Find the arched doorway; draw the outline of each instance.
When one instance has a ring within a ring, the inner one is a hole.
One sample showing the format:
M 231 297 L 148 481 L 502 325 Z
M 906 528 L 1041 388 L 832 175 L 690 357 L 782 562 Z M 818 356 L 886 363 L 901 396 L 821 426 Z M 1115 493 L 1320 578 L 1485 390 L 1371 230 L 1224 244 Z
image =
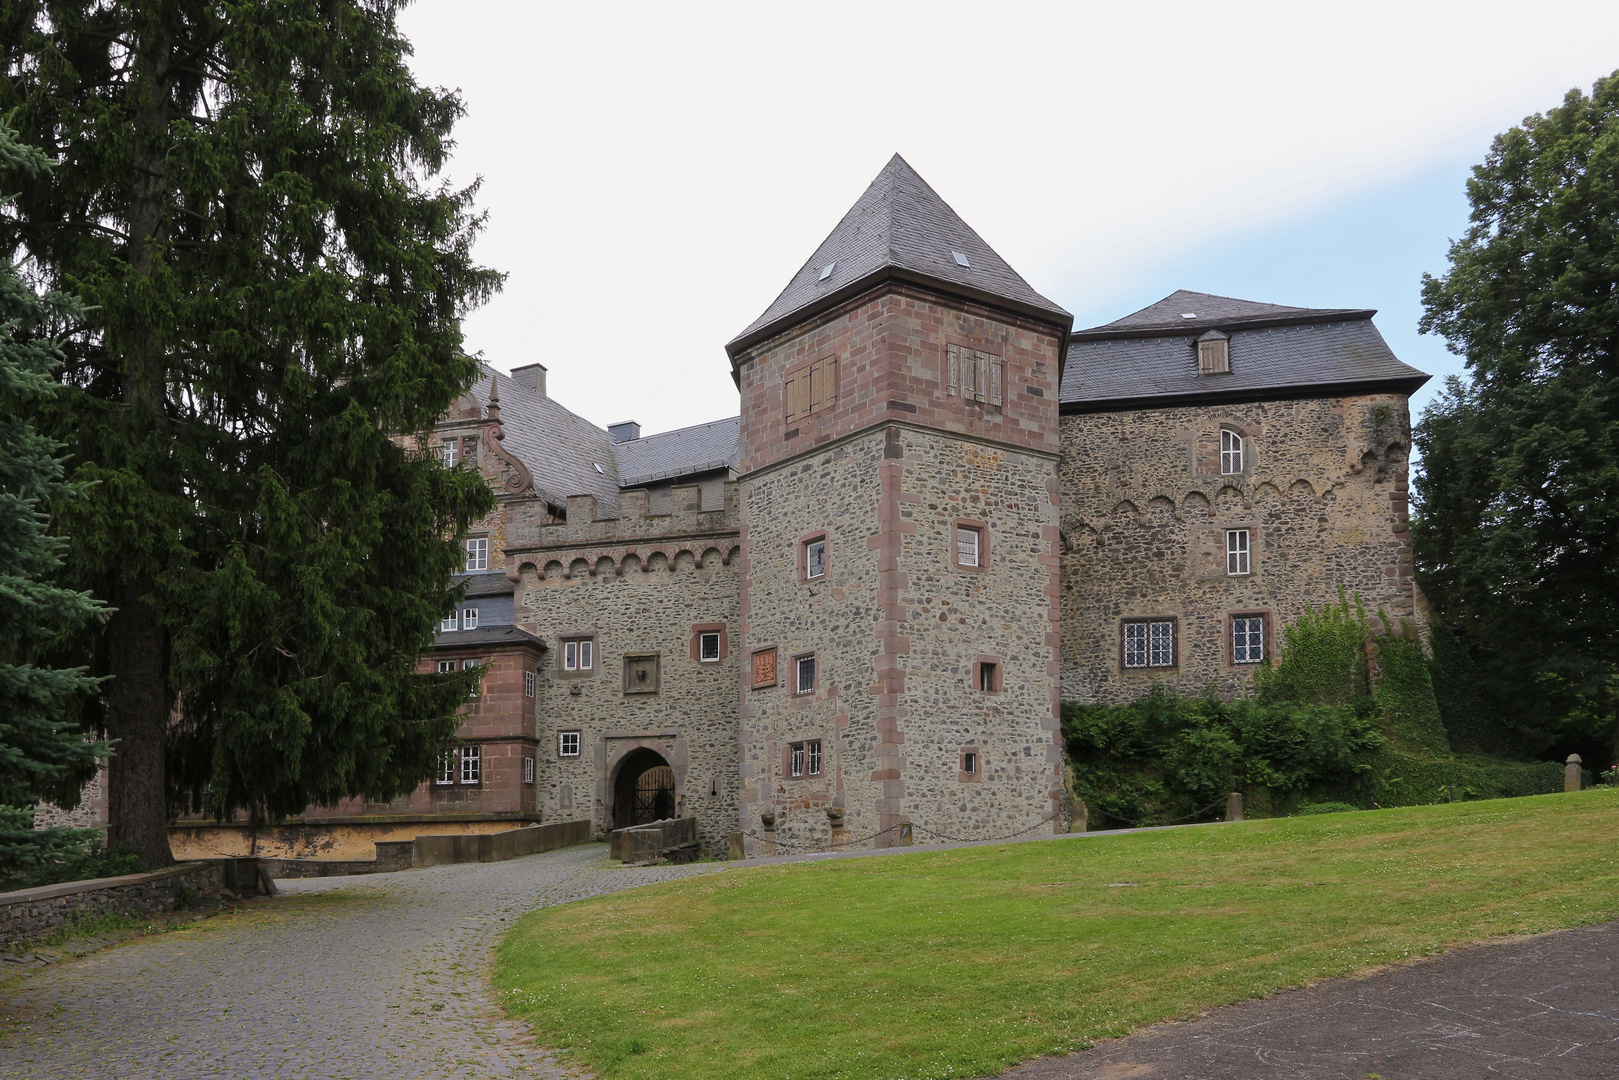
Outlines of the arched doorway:
M 656 752 L 646 748 L 637 748 L 620 761 L 614 786 L 613 825 L 615 829 L 641 825 L 675 816 L 675 788 L 673 772 L 666 760 Z

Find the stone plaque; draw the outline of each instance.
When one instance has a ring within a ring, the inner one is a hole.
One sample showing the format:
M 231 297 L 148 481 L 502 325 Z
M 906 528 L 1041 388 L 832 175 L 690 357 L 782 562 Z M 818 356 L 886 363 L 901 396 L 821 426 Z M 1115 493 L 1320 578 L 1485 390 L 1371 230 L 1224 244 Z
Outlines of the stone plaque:
M 631 655 L 624 658 L 624 694 L 647 694 L 659 692 L 659 657 L 655 655 Z
M 756 688 L 775 685 L 777 679 L 776 652 L 774 648 L 758 650 L 753 653 L 753 686 Z

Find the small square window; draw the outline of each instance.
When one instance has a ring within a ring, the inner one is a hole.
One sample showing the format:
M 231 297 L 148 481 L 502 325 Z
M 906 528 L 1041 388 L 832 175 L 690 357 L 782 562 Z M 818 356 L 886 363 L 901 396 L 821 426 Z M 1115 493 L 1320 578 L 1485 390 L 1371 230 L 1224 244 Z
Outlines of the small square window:
M 1220 470 L 1223 475 L 1241 474 L 1244 468 L 1244 450 L 1242 436 L 1237 432 L 1227 429 L 1221 429 L 1221 447 Z
M 1233 616 L 1231 622 L 1232 662 L 1236 664 L 1260 664 L 1265 658 L 1265 619 L 1261 614 L 1252 616 Z
M 581 735 L 580 731 L 564 731 L 559 733 L 559 757 L 580 757 Z
M 958 526 L 956 530 L 956 554 L 958 564 L 965 567 L 980 567 L 981 533 L 977 528 Z
M 535 672 L 531 670 L 524 670 L 524 693 L 526 698 L 531 698 L 535 697 L 537 677 Z
M 719 632 L 702 632 L 699 637 L 699 661 L 704 662 L 716 662 L 721 659 L 720 636 Z
M 461 622 L 463 630 L 470 630 L 474 629 L 478 626 L 479 618 L 479 609 L 475 607 L 464 607 L 461 613 Z
M 564 671 L 588 671 L 593 669 L 594 663 L 593 647 L 594 643 L 592 639 L 575 639 L 562 642 Z
M 824 538 L 810 541 L 805 544 L 805 578 L 809 580 L 817 579 L 825 575 L 827 560 L 827 541 Z
M 1249 574 L 1251 570 L 1250 545 L 1250 531 L 1245 529 L 1226 530 L 1227 574 L 1232 576 Z
M 442 674 L 452 672 L 456 670 L 456 663 L 452 660 L 438 660 L 436 664 L 437 673 Z
M 442 620 L 440 626 L 440 632 L 452 632 L 457 631 L 459 625 L 458 621 L 459 613 L 453 610 L 450 615 Z
M 1175 624 L 1173 620 L 1140 620 L 1127 622 L 1123 626 L 1123 666 L 1128 669 L 1175 667 Z
M 465 541 L 466 558 L 465 569 L 469 571 L 484 571 L 488 569 L 489 538 L 470 538 Z
M 816 684 L 816 660 L 814 656 L 796 658 L 795 662 L 796 676 L 796 694 L 812 694 Z
M 459 440 L 455 438 L 447 438 L 443 440 L 441 451 L 443 464 L 447 467 L 453 468 L 457 465 L 459 456 L 458 451 Z
M 791 744 L 789 750 L 789 772 L 792 777 L 819 776 L 822 772 L 822 745 L 819 739 Z
M 523 783 L 530 785 L 534 784 L 536 773 L 536 761 L 534 757 L 530 756 L 525 756 L 523 760 Z
M 460 783 L 464 785 L 472 785 L 479 784 L 481 780 L 481 746 L 476 745 L 462 747 L 460 751 Z
M 978 682 L 978 690 L 985 692 L 996 692 L 999 688 L 998 682 L 999 676 L 999 665 L 993 662 L 986 661 L 979 663 Z

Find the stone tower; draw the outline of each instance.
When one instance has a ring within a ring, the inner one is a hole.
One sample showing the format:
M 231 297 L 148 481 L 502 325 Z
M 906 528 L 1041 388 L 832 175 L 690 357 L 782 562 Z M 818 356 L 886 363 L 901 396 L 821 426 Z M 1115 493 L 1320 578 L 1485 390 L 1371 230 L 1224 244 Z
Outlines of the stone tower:
M 1058 390 L 1072 316 L 1031 289 L 897 154 L 765 313 L 727 346 L 741 395 L 740 804 L 742 830 L 787 850 L 842 840 L 855 847 L 895 845 L 909 822 L 918 842 L 1060 831 L 1059 631 Z

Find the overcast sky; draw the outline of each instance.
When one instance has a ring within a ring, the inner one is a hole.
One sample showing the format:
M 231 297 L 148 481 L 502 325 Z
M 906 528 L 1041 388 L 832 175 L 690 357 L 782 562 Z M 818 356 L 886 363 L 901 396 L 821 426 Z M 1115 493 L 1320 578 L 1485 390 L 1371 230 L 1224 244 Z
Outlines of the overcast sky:
M 599 424 L 636 418 L 649 433 L 737 413 L 724 344 L 763 311 L 896 150 L 1039 291 L 1074 312 L 1079 328 L 1112 320 L 1182 288 L 1291 305 L 1380 308 L 1378 325 L 1402 359 L 1437 375 L 1460 369 L 1441 342 L 1416 334 L 1421 272 L 1443 272 L 1446 245 L 1466 227 L 1465 179 L 1495 134 L 1619 67 L 1619 2 L 1422 3 L 1030 4 L 1015 3 L 603 4 L 489 0 L 418 0 L 402 17 L 421 82 L 460 89 L 467 105 L 451 179 L 481 178 L 489 223 L 477 255 L 510 275 L 504 293 L 467 320 L 468 345 L 498 369 L 544 362 L 552 397 Z

